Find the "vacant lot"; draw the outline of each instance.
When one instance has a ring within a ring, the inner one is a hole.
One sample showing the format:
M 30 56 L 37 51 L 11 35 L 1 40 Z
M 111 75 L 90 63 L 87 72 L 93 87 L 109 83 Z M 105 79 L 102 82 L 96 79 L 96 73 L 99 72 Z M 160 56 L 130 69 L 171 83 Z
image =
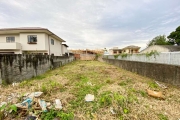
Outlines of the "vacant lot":
M 169 85 L 164 83 L 163 84 L 167 86 L 167 89 L 162 88 L 159 86 L 152 80 L 107 64 L 95 61 L 76 61 L 57 69 L 50 71 L 45 74 L 29 80 L 20 83 L 19 85 L 12 87 L 12 85 L 6 86 L 2 86 L 0 89 L 0 103 L 4 101 L 7 102 L 10 96 L 15 95 L 20 96 L 15 100 L 13 99 L 10 107 L 6 106 L 6 111 L 12 109 L 13 112 L 6 117 L 6 119 L 21 119 L 30 113 L 34 113 L 39 118 L 48 120 L 56 117 L 66 120 L 70 119 L 81 120 L 146 120 L 176 120 L 180 119 L 180 89 L 174 86 Z M 41 110 L 36 110 L 32 108 L 29 109 L 22 114 L 22 110 L 16 109 L 12 107 L 13 102 L 14 103 L 22 102 L 21 96 L 28 92 L 35 92 L 37 91 L 41 91 L 44 93 L 41 98 L 47 102 L 53 103 L 56 99 L 60 99 L 62 103 L 63 109 L 61 110 L 54 110 L 53 106 L 48 112 L 42 113 Z M 147 89 L 164 92 L 164 99 L 154 98 L 147 94 Z M 86 102 L 85 99 L 86 94 L 90 94 L 94 95 L 95 99 L 91 102 Z

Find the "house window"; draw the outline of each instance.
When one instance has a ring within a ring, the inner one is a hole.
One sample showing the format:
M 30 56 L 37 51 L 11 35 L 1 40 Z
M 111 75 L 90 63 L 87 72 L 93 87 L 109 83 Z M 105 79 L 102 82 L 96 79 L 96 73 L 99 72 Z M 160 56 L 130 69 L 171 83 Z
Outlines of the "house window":
M 51 45 L 54 45 L 54 41 L 55 40 L 51 39 Z
M 8 43 L 15 42 L 15 37 L 6 37 L 6 42 Z
M 28 44 L 37 44 L 37 35 L 28 35 Z

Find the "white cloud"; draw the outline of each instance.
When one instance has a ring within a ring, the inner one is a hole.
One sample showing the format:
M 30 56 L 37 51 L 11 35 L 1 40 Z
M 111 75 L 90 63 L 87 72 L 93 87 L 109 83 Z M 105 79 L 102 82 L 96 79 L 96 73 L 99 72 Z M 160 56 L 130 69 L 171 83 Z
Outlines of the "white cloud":
M 71 0 L 30 0 L 0 0 L 0 28 L 13 27 L 21 27 L 25 26 L 34 27 L 43 27 L 47 28 L 59 36 L 66 41 L 70 49 L 74 48 L 78 49 L 83 48 L 89 48 L 91 49 L 118 46 L 127 46 L 132 44 L 142 46 L 146 46 L 146 42 L 156 36 L 160 34 L 165 34 L 170 32 L 174 29 L 179 25 L 178 21 L 179 12 L 172 12 L 180 9 L 179 4 L 172 4 L 173 9 L 166 7 L 170 4 L 162 0 L 158 1 L 152 0 L 136 0 L 138 1 L 130 0 L 110 0 L 112 1 L 104 0 L 97 0 L 99 1 L 91 0 L 75 0 L 77 1 Z M 174 3 L 177 3 L 178 0 L 175 0 Z M 161 7 L 158 5 L 161 4 Z

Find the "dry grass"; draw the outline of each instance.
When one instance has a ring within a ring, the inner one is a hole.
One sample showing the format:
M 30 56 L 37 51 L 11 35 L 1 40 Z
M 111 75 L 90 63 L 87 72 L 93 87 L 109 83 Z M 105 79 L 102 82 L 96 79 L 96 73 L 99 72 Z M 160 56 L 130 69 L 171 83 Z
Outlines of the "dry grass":
M 76 61 L 57 69 L 50 71 L 43 75 L 37 77 L 33 79 L 22 82 L 17 86 L 13 87 L 11 85 L 2 87 L 0 89 L 1 95 L 0 102 L 7 101 L 8 98 L 12 93 L 17 94 L 20 96 L 28 92 L 40 91 L 44 92 L 43 98 L 47 101 L 53 102 L 57 98 L 62 100 L 63 106 L 63 111 L 67 113 L 71 112 L 74 113 L 74 119 L 80 120 L 78 119 L 86 120 L 90 119 L 95 120 L 99 119 L 100 120 L 152 120 L 165 120 L 167 119 L 172 120 L 176 120 L 180 119 L 180 89 L 174 86 L 163 83 L 169 88 L 164 89 L 156 85 L 153 80 L 138 75 L 118 68 L 114 66 L 108 64 L 95 61 Z M 146 89 L 149 89 L 158 91 L 162 91 L 165 96 L 164 100 L 153 98 L 147 95 Z M 87 93 L 95 95 L 95 102 L 85 102 L 84 98 Z M 112 108 L 116 114 L 113 115 L 110 111 L 110 108 Z

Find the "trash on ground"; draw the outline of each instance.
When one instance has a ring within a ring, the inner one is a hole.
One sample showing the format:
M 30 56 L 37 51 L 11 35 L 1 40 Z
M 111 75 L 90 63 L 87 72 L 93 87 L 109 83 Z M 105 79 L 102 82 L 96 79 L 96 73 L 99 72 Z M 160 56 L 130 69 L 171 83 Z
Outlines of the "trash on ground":
M 14 87 L 19 85 L 19 83 L 13 82 L 15 83 L 12 83 L 13 88 Z
M 110 107 L 110 111 L 113 115 L 116 114 L 113 108 L 114 107 Z
M 164 99 L 164 97 L 162 93 L 163 92 L 158 92 L 147 89 L 147 91 L 148 95 L 156 98 L 160 98 Z
M 22 96 L 26 97 L 31 93 L 26 93 Z
M 87 94 L 85 97 L 85 101 L 88 102 L 94 101 L 94 95 L 90 94 Z
M 160 83 L 157 81 L 154 82 L 160 87 L 164 89 L 167 89 L 167 85 L 166 87 L 165 85 Z
M 47 112 L 47 107 L 46 109 L 47 106 L 45 101 L 40 99 L 39 98 L 38 102 L 43 112 Z
M 28 98 L 22 102 L 21 105 L 26 106 L 28 108 L 30 108 L 32 103 L 32 99 L 30 98 Z
M 87 85 L 93 86 L 94 85 L 90 82 L 87 82 Z
M 36 97 L 40 97 L 43 93 L 44 92 L 34 92 L 29 95 L 27 96 L 32 99 L 32 98 Z
M 7 102 L 1 102 L 0 107 L 4 106 L 2 105 L 7 105 Z
M 48 102 L 46 103 L 47 107 L 51 106 L 51 104 L 52 103 Z
M 58 109 L 62 109 L 62 104 L 60 100 L 61 99 L 56 99 L 55 102 L 55 108 Z
M 27 116 L 25 120 L 36 120 L 37 117 L 35 116 Z

